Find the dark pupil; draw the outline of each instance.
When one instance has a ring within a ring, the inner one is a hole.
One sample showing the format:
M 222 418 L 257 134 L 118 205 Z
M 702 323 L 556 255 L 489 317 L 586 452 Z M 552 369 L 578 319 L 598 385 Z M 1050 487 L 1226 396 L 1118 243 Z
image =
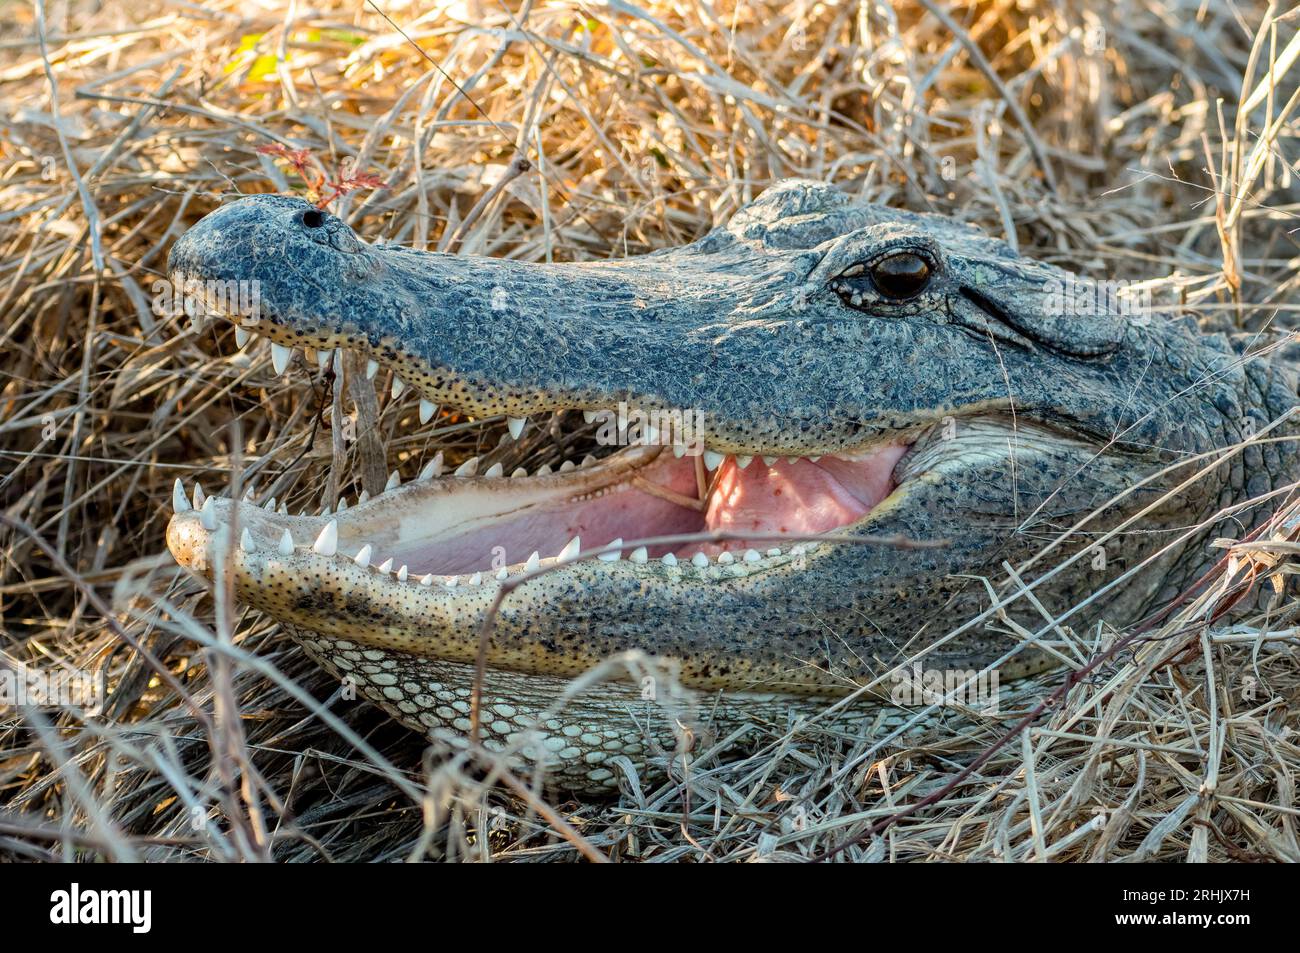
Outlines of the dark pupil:
M 875 264 L 872 269 L 872 278 L 877 288 L 883 295 L 893 298 L 908 298 L 920 292 L 928 282 L 930 275 L 930 267 L 925 258 L 913 253 L 900 253 L 888 257 Z
M 305 226 L 312 229 L 321 227 L 324 223 L 324 216 L 319 210 L 311 209 L 303 213 L 302 217 L 302 221 Z

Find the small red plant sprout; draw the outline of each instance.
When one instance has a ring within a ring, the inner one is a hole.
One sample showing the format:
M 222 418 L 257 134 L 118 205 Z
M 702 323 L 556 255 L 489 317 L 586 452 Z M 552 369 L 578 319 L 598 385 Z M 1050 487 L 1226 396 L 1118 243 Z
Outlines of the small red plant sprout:
M 279 142 L 256 147 L 256 152 L 282 159 L 292 167 L 308 187 L 308 199 L 319 208 L 325 208 L 339 197 L 360 189 L 379 189 L 387 187 L 387 183 L 374 173 L 354 171 L 351 158 L 344 158 L 334 176 L 328 176 L 322 164 L 307 149 L 292 149 Z

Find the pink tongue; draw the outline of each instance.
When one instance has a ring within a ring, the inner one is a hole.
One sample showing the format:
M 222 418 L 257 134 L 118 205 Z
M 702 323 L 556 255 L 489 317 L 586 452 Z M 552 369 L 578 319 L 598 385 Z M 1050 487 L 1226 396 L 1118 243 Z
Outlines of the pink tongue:
M 780 460 L 769 468 L 758 458 L 743 471 L 736 466 L 733 458 L 728 458 L 720 475 L 706 515 L 707 529 L 758 535 L 810 535 L 830 531 L 860 519 L 893 490 L 892 470 L 907 448 L 891 445 L 857 461 L 826 457 L 815 463 L 802 459 L 793 464 Z M 730 543 L 721 548 L 736 548 L 744 544 Z

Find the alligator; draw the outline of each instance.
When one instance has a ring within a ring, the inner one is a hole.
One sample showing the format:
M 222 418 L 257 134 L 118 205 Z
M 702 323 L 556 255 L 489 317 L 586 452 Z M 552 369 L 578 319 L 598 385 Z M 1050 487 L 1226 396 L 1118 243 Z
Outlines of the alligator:
M 1082 308 L 1070 292 L 1081 280 L 951 218 L 867 204 L 830 185 L 797 180 L 775 185 L 695 243 L 620 260 L 546 264 L 429 252 L 363 240 L 341 219 L 294 196 L 246 195 L 207 214 L 172 245 L 168 275 L 235 321 L 241 345 L 252 332 L 270 339 L 274 369 L 281 373 L 298 347 L 341 356 L 418 393 L 421 423 L 440 411 L 503 426 L 503 443 L 532 440 L 539 455 L 589 442 L 596 454 L 506 474 L 489 452 L 445 464 L 441 454 L 372 498 L 305 516 L 176 487 L 166 542 L 179 564 L 211 580 L 223 565 L 237 598 L 273 617 L 316 662 L 417 731 L 455 743 L 470 733 L 575 792 L 614 788 L 622 771 L 661 770 L 684 727 L 730 738 L 736 726 L 787 723 L 855 693 L 853 730 L 879 731 L 891 674 L 920 658 L 930 671 L 994 667 L 1004 680 L 1043 672 L 1063 659 L 1046 619 L 1063 613 L 1072 626 L 1131 624 L 1192 585 L 1214 561 L 1213 537 L 1242 535 L 1295 464 L 1295 377 L 1183 317 L 1134 312 L 1103 296 Z M 256 288 L 256 314 L 215 301 L 210 289 L 237 282 Z M 657 659 L 674 690 L 648 693 L 635 660 Z M 604 674 L 571 690 L 572 680 L 605 662 Z M 1011 566 L 1023 597 L 1003 600 Z

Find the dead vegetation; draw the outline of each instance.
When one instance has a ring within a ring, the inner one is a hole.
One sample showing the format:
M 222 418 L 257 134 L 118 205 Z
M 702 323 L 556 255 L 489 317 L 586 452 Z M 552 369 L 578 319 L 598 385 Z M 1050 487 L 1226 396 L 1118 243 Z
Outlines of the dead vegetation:
M 619 256 L 693 239 L 779 177 L 832 179 L 861 197 L 974 220 L 1031 252 L 1097 277 L 1143 277 L 1209 327 L 1292 324 L 1297 305 L 1296 58 L 1298 21 L 1277 4 L 1215 0 L 1038 3 L 901 0 L 895 3 L 381 3 L 425 57 L 368 5 L 330 1 L 265 10 L 224 0 L 182 6 L 145 1 L 17 11 L 0 44 L 0 343 L 0 663 L 88 671 L 107 681 L 100 713 L 0 707 L 0 856 L 12 859 L 497 859 L 736 860 L 835 857 L 859 860 L 1296 860 L 1299 673 L 1293 597 L 1245 621 L 1204 623 L 1247 577 L 1266 587 L 1295 551 L 1283 494 L 1277 524 L 1232 557 L 1214 588 L 1065 689 L 1059 674 L 1018 690 L 998 716 L 953 716 L 949 729 L 904 742 L 844 736 L 820 726 L 754 725 L 749 753 L 721 761 L 703 751 L 685 777 L 628 790 L 615 802 L 581 804 L 483 784 L 469 763 L 443 757 L 366 705 L 349 701 L 262 617 L 214 602 L 174 566 L 163 544 L 173 478 L 315 509 L 324 494 L 374 489 L 394 466 L 409 476 L 439 448 L 450 457 L 496 446 L 502 424 L 441 416 L 431 428 L 410 428 L 416 398 L 357 402 L 359 439 L 336 458 L 330 402 L 309 362 L 275 376 L 266 350 L 237 351 L 230 326 L 191 325 L 154 307 L 169 242 L 224 197 L 251 191 L 313 191 L 366 236 L 423 248 L 541 260 Z M 1069 633 L 1084 659 L 1115 644 L 1121 633 Z M 990 748 L 1056 688 L 1063 697 L 1029 728 Z

